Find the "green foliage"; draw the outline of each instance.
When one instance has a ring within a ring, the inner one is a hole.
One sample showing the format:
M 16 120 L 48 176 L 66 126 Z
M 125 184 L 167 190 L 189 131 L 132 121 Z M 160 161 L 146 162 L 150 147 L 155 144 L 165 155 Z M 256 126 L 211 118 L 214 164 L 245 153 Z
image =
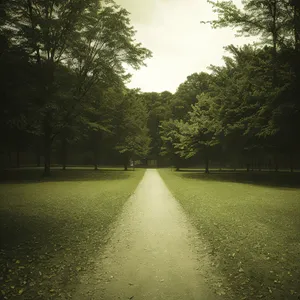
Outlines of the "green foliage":
M 261 48 L 257 46 L 246 45 L 242 47 L 236 47 L 230 44 L 227 48 L 229 55 L 224 57 L 224 67 L 211 66 L 211 75 L 201 73 L 201 77 L 195 74 L 179 88 L 172 103 L 176 102 L 176 98 L 182 92 L 181 101 L 187 107 L 175 113 L 174 121 L 162 123 L 161 137 L 163 141 L 163 153 L 177 154 L 184 158 L 189 158 L 199 153 L 204 157 L 212 157 L 215 152 L 219 152 L 219 159 L 241 160 L 248 161 L 252 156 L 261 155 L 263 147 L 275 155 L 278 149 L 287 153 L 298 146 L 298 141 L 292 138 L 299 126 L 297 104 L 292 94 L 295 90 L 293 68 L 291 64 L 293 60 L 287 58 L 287 53 L 291 53 L 286 49 L 279 50 L 276 55 L 276 86 L 274 82 L 273 49 L 267 46 Z M 191 105 L 194 95 L 196 95 L 197 102 Z M 183 119 L 182 111 L 185 111 L 184 121 L 178 121 Z
M 214 10 L 218 15 L 218 19 L 213 21 L 208 22 L 215 28 L 230 27 L 238 29 L 238 35 L 244 35 L 259 36 L 264 44 L 268 44 L 275 47 L 279 45 L 284 45 L 289 44 L 292 37 L 291 32 L 292 29 L 290 25 L 291 24 L 292 12 L 293 9 L 288 0 L 279 1 L 277 0 L 262 0 L 258 1 L 252 0 L 243 0 L 243 9 L 238 9 L 236 5 L 231 1 L 216 1 L 218 2 L 208 1 L 213 6 Z
M 183 121 L 181 121 L 169 119 L 161 122 L 159 128 L 160 126 L 160 135 L 162 142 L 161 150 L 160 154 L 169 158 L 169 159 L 178 169 L 180 161 L 180 156 L 176 147 L 176 146 L 180 141 L 181 134 L 180 131 L 183 124 Z
M 194 156 L 217 158 L 224 161 L 238 158 L 247 164 L 265 150 L 269 159 L 279 152 L 294 155 L 300 148 L 300 143 L 296 137 L 300 127 L 299 101 L 300 89 L 300 64 L 299 60 L 300 12 L 296 1 L 263 0 L 259 1 L 245 0 L 241 9 L 237 8 L 232 1 L 210 1 L 219 19 L 208 22 L 213 28 L 226 27 L 236 28 L 238 34 L 257 36 L 261 41 L 255 45 L 228 46 L 223 66 L 210 66 L 210 74 L 203 72 L 191 74 L 178 88 L 175 94 L 166 91 L 161 93 L 143 93 L 139 91 L 126 89 L 125 85 L 130 76 L 126 71 L 126 65 L 138 69 L 152 53 L 134 40 L 135 31 L 130 24 L 129 13 L 111 1 L 75 0 L 64 2 L 53 0 L 40 1 L 2 0 L 0 12 L 2 17 L 0 23 L 0 63 L 1 97 L 4 101 L 1 117 L 1 133 L 10 133 L 2 150 L 7 152 L 18 151 L 37 141 L 44 141 L 43 149 L 49 168 L 51 149 L 57 136 L 62 145 L 69 144 L 93 152 L 95 168 L 103 151 L 119 152 L 126 162 L 130 156 L 160 161 L 162 155 L 178 165 L 185 159 Z
M 119 123 L 117 126 L 116 135 L 117 133 L 117 143 L 116 148 L 120 153 L 124 155 L 126 163 L 128 162 L 129 158 L 135 159 L 140 158 L 144 159 L 147 155 L 149 153 L 151 140 L 148 133 L 147 123 L 148 117 L 148 113 L 146 107 L 144 103 L 141 95 L 138 90 L 125 90 L 119 107 L 118 108 L 118 115 Z
M 202 93 L 207 92 L 209 88 L 210 76 L 209 74 L 202 72 L 200 73 L 195 73 L 187 77 L 187 80 L 179 86 L 173 98 L 172 105 L 172 111 L 174 119 L 181 119 L 186 120 L 188 111 L 190 111 L 190 107 L 197 102 L 197 96 Z
M 84 126 L 85 130 L 78 131 L 111 132 L 113 126 L 108 125 L 109 121 L 104 103 L 108 107 L 114 107 L 108 102 L 103 102 L 100 93 L 111 87 L 121 87 L 129 77 L 125 70 L 128 65 L 136 69 L 143 65 L 145 59 L 151 56 L 150 51 L 142 47 L 134 38 L 135 32 L 130 24 L 129 13 L 112 1 L 74 0 L 64 2 L 53 0 L 40 1 L 34 0 L 25 1 L 19 0 L 1 2 L 1 14 L 5 17 L 0 26 L 0 42 L 7 48 L 0 58 L 1 66 L 7 69 L 12 66 L 6 56 L 12 57 L 14 66 L 12 70 L 21 68 L 20 75 L 24 73 L 28 76 L 30 87 L 26 86 L 28 82 L 22 78 L 17 78 L 19 82 L 15 81 L 15 90 L 10 87 L 8 81 L 5 90 L 6 97 L 14 98 L 14 102 L 22 102 L 15 111 L 10 106 L 7 110 L 8 118 L 12 120 L 15 114 L 19 119 L 10 123 L 15 124 L 20 124 L 20 120 L 26 120 L 26 130 L 37 135 L 43 135 L 45 143 L 45 171 L 49 173 L 52 142 L 57 135 L 73 132 Z M 14 95 L 15 92 L 22 93 L 22 101 L 18 95 Z M 23 90 L 21 82 L 25 82 Z M 24 95 L 24 90 L 30 95 Z
M 167 91 L 160 93 L 143 93 L 142 97 L 145 103 L 147 110 L 149 114 L 148 119 L 148 123 L 147 125 L 149 130 L 149 134 L 151 138 L 151 142 L 150 147 L 151 149 L 149 155 L 148 154 L 149 159 L 158 159 L 160 156 L 160 150 L 162 143 L 161 139 L 159 126 L 162 121 L 167 120 L 171 117 L 172 111 L 171 104 L 172 106 L 173 97 L 172 93 Z
M 179 123 L 180 139 L 179 143 L 176 143 L 175 146 L 178 150 L 180 156 L 188 158 L 193 156 L 200 151 L 203 151 L 206 157 L 211 148 L 219 143 L 218 138 L 218 134 L 220 130 L 220 127 L 216 118 L 216 107 L 213 100 L 209 95 L 203 93 L 198 96 L 198 100 L 196 104 L 192 105 L 192 109 L 189 113 L 189 120 L 185 123 L 181 122 Z

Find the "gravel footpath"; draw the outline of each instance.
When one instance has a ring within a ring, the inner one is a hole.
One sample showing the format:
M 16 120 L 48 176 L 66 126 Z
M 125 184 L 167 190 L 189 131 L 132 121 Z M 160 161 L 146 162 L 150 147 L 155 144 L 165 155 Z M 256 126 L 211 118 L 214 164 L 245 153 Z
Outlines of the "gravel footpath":
M 112 226 L 108 242 L 104 250 L 98 257 L 94 271 L 83 276 L 81 282 L 72 299 L 135 299 L 151 300 L 158 299 L 196 299 L 211 300 L 220 298 L 214 292 L 212 286 L 223 280 L 214 276 L 207 248 L 186 216 L 180 205 L 172 196 L 165 184 L 156 170 L 147 170 L 142 180 L 139 184 L 134 194 L 127 202 L 117 222 Z

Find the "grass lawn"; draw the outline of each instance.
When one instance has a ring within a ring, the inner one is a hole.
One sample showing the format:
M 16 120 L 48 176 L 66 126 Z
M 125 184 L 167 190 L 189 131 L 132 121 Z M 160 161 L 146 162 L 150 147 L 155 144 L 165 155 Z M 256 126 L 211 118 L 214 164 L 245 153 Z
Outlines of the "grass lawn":
M 223 178 L 216 174 L 198 174 L 190 172 L 178 172 L 162 169 L 160 174 L 173 194 L 189 215 L 199 232 L 209 244 L 210 252 L 214 265 L 227 278 L 229 283 L 227 287 L 220 287 L 225 296 L 232 289 L 236 295 L 234 299 L 300 299 L 300 189 L 293 188 L 235 182 L 232 178 Z
M 0 290 L 4 299 L 72 299 L 72 291 L 79 279 L 81 274 L 93 268 L 95 256 L 104 244 L 109 225 L 115 220 L 123 205 L 132 193 L 143 176 L 144 170 L 130 171 L 126 172 L 115 169 L 101 170 L 97 171 L 81 169 L 64 171 L 54 170 L 50 179 L 43 179 L 36 170 L 18 170 L 5 173 L 5 178 L 9 180 L 0 184 L 1 251 L 0 256 Z

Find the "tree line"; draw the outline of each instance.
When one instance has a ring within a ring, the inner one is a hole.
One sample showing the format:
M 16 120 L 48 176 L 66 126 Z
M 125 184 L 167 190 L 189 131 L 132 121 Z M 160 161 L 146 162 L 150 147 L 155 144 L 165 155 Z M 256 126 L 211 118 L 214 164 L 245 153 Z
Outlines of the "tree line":
M 299 164 L 300 92 L 300 2 L 284 0 L 264 0 L 258 1 L 244 0 L 242 9 L 237 8 L 231 1 L 209 1 L 218 15 L 218 19 L 209 22 L 213 28 L 229 27 L 237 29 L 237 34 L 258 36 L 259 42 L 255 44 L 238 47 L 231 45 L 226 47 L 228 55 L 224 57 L 224 66 L 210 66 L 211 73 L 192 74 L 185 83 L 180 86 L 174 96 L 176 105 L 173 118 L 164 121 L 160 124 L 163 154 L 170 156 L 178 169 L 182 164 L 182 160 L 199 155 L 205 163 L 205 172 L 209 172 L 209 161 L 217 161 L 222 166 L 227 161 L 236 168 L 243 165 L 249 170 L 255 168 L 259 169 L 266 168 L 278 170 L 280 164 L 289 167 L 292 172 L 296 163 Z
M 134 40 L 134 30 L 130 24 L 129 13 L 112 1 L 72 0 L 64 2 L 52 0 L 1 0 L 0 9 L 0 73 L 2 108 L 1 117 L 2 145 L 1 150 L 8 158 L 12 152 L 17 153 L 17 165 L 19 165 L 18 153 L 25 150 L 36 153 L 38 165 L 41 152 L 43 154 L 45 174 L 50 172 L 51 154 L 55 153 L 64 169 L 73 153 L 90 153 L 86 163 L 94 165 L 96 170 L 99 162 L 123 163 L 126 170 L 130 159 L 157 160 L 160 167 L 171 164 L 179 168 L 195 164 L 203 164 L 208 173 L 210 164 L 250 170 L 267 168 L 277 170 L 288 165 L 292 172 L 299 162 L 300 142 L 298 136 L 300 125 L 300 5 L 298 1 L 280 0 L 243 1 L 243 8 L 239 9 L 230 1 L 210 2 L 218 16 L 217 20 L 208 22 L 213 28 L 230 27 L 237 30 L 237 34 L 256 36 L 259 42 L 239 47 L 228 45 L 223 67 L 210 65 L 209 72 L 192 73 L 174 94 L 167 91 L 160 93 L 144 93 L 137 89 L 126 89 L 126 83 L 129 78 L 125 66 L 129 65 L 138 69 L 152 53 Z
M 137 99 L 139 96 L 137 91 L 130 91 L 124 86 L 129 77 L 126 71 L 126 65 L 137 69 L 144 64 L 145 59 L 151 56 L 151 52 L 135 41 L 135 32 L 130 23 L 129 13 L 112 1 L 80 0 L 61 1 L 55 0 L 1 0 L 0 9 L 1 18 L 0 29 L 1 52 L 0 57 L 0 73 L 2 106 L 1 115 L 1 129 L 3 138 L 1 150 L 10 154 L 13 149 L 17 154 L 17 165 L 19 165 L 19 153 L 22 149 L 30 147 L 43 153 L 45 175 L 50 175 L 51 155 L 54 144 L 61 144 L 62 164 L 66 164 L 68 146 L 79 141 L 84 141 L 94 154 L 94 164 L 97 169 L 98 149 L 103 139 L 109 137 L 111 144 L 122 155 L 125 165 L 128 156 L 147 150 L 149 142 L 145 125 L 145 109 Z

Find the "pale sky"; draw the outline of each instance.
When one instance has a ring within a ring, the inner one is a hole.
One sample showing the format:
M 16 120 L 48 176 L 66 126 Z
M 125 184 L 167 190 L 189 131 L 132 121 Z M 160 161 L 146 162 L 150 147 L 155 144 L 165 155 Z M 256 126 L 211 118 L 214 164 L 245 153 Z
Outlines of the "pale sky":
M 196 72 L 207 71 L 208 65 L 223 65 L 222 57 L 225 53 L 223 47 L 230 44 L 240 45 L 251 42 L 248 38 L 235 38 L 235 33 L 230 29 L 211 29 L 210 25 L 199 24 L 201 20 L 209 20 L 216 19 L 217 15 L 212 10 L 212 6 L 205 0 L 116 0 L 116 2 L 130 12 L 132 24 L 137 31 L 136 36 L 136 40 L 142 43 L 142 45 L 152 51 L 153 57 L 146 61 L 147 67 L 144 67 L 137 71 L 130 71 L 133 75 L 131 81 L 127 86 L 130 88 L 139 88 L 144 92 L 161 92 L 167 90 L 174 93 L 179 85 L 186 80 L 187 76 Z M 240 6 L 241 0 L 233 0 L 238 5 Z

